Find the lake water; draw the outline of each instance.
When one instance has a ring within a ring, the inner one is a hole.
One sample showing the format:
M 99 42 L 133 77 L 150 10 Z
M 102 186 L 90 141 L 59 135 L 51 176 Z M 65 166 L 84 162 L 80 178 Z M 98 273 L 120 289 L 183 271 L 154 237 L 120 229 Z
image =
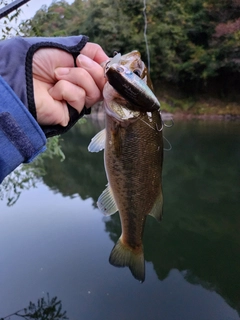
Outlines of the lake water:
M 66 158 L 62 163 L 58 158 L 45 160 L 46 174 L 40 179 L 36 180 L 36 186 L 26 190 L 27 184 L 18 188 L 20 196 L 14 205 L 9 206 L 5 197 L 0 203 L 0 319 L 29 306 L 30 301 L 36 304 L 39 298 L 57 297 L 70 320 L 126 319 L 171 320 L 233 320 L 240 319 L 240 123 L 219 121 L 176 121 L 172 129 L 164 129 L 164 134 L 172 145 L 172 150 L 165 153 L 163 173 L 164 205 L 164 217 L 162 222 L 158 223 L 150 216 L 147 220 L 144 235 L 144 246 L 146 265 L 146 281 L 141 284 L 133 278 L 128 268 L 118 268 L 111 266 L 108 262 L 109 255 L 121 232 L 119 217 L 118 213 L 108 218 L 103 217 L 96 205 L 97 199 L 107 183 L 103 163 L 103 153 L 91 154 L 86 150 L 92 136 L 104 125 L 89 121 L 72 129 L 69 133 L 63 136 L 62 148 Z M 19 318 L 11 315 L 11 320 Z

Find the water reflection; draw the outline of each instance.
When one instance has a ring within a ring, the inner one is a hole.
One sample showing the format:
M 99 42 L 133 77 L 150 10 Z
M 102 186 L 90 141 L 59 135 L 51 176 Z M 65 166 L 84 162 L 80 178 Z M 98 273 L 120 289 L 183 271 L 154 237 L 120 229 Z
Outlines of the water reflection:
M 165 131 L 173 146 L 173 151 L 165 154 L 163 187 L 164 185 L 165 213 L 163 221 L 160 225 L 149 217 L 146 226 L 144 235 L 145 259 L 152 263 L 159 279 L 164 280 L 172 269 L 177 269 L 184 272 L 185 279 L 191 283 L 197 283 L 209 290 L 213 290 L 220 294 L 230 305 L 240 312 L 240 286 L 239 279 L 240 257 L 240 237 L 239 233 L 240 221 L 238 214 L 239 210 L 240 144 L 240 129 L 238 123 L 209 122 L 201 123 L 193 121 L 186 123 L 177 123 L 171 130 Z M 90 138 L 84 137 L 83 148 L 80 158 L 84 157 L 82 162 L 83 166 L 79 171 L 79 181 L 83 181 L 84 173 L 90 173 L 92 191 L 78 191 L 83 196 L 89 195 L 96 200 L 104 185 L 105 178 L 102 172 L 102 159 L 97 158 L 93 160 L 91 155 L 85 152 Z M 106 229 L 112 241 L 116 243 L 121 231 L 119 216 L 115 215 L 105 222 Z M 72 131 L 71 142 L 78 136 Z M 68 140 L 68 147 L 70 150 L 70 140 Z M 83 167 L 87 166 L 87 170 Z
M 12 313 L 2 318 L 0 318 L 0 320 L 8 319 L 9 320 L 13 317 L 17 317 L 22 318 L 28 320 L 32 319 L 41 320 L 61 320 L 68 319 L 66 311 L 62 311 L 62 302 L 56 297 L 50 298 L 48 292 L 46 297 L 42 297 L 35 303 L 30 301 L 28 307 L 22 308 L 22 309 Z
M 66 158 L 61 164 L 57 158 L 49 159 L 45 164 L 45 169 L 47 174 L 43 176 L 44 182 L 52 189 L 58 192 L 60 192 L 65 196 L 73 196 L 77 194 L 83 199 L 86 199 L 90 197 L 94 200 L 94 204 L 96 207 L 96 202 L 100 194 L 105 187 L 107 182 L 104 169 L 103 158 L 103 153 L 96 153 L 92 154 L 88 152 L 88 145 L 92 137 L 101 129 L 100 125 L 98 123 L 93 124 L 89 121 L 81 125 L 76 126 L 62 138 L 64 139 L 62 146 L 63 152 L 65 154 Z
M 172 270 L 179 270 L 183 275 L 186 281 L 192 284 L 198 284 L 210 291 L 214 291 L 223 297 L 228 304 L 240 313 L 240 281 L 239 277 L 240 261 L 240 236 L 239 232 L 240 222 L 239 216 L 240 208 L 239 200 L 240 154 L 240 128 L 239 123 L 231 122 L 176 122 L 174 127 L 164 131 L 173 147 L 171 152 L 165 153 L 165 158 L 163 171 L 164 201 L 164 221 L 160 224 L 150 217 L 147 219 L 144 236 L 145 259 L 152 264 L 158 279 L 162 281 L 168 278 Z M 87 151 L 87 147 L 91 138 L 101 129 L 89 123 L 76 127 L 63 137 L 62 147 L 66 158 L 62 163 L 57 159 L 46 160 L 45 166 L 47 174 L 42 177 L 44 183 L 56 192 L 60 192 L 64 196 L 76 197 L 78 194 L 82 199 L 91 198 L 95 207 L 98 197 L 106 185 L 106 179 L 103 164 L 103 153 L 92 154 Z M 121 230 L 119 215 L 116 214 L 104 220 L 105 230 L 114 244 L 118 240 Z

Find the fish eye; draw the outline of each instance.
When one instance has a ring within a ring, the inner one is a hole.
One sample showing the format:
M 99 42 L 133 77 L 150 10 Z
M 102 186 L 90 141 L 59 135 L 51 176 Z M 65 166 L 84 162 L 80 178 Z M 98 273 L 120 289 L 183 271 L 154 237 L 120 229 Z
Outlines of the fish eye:
M 141 76 L 141 71 L 138 69 L 136 69 L 132 72 L 135 74 L 139 77 Z

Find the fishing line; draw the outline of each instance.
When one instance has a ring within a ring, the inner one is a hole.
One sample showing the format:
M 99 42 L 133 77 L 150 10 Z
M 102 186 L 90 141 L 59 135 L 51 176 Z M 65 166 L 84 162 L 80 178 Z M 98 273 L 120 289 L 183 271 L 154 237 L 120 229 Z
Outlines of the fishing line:
M 147 20 L 146 5 L 146 0 L 143 0 L 143 7 L 144 23 L 144 37 L 146 48 L 147 57 L 148 63 L 148 72 L 150 75 L 150 55 L 148 43 L 147 34 L 147 30 L 148 24 Z
M 153 130 L 155 131 L 155 128 L 154 128 L 149 124 L 146 122 L 140 117 L 139 120 L 140 120 L 148 126 Z
M 168 144 L 169 148 L 165 149 L 167 148 L 164 148 L 164 151 L 170 151 L 172 150 L 172 146 L 169 140 L 164 136 L 163 135 L 163 139 L 165 139 L 165 140 Z M 169 119 L 171 120 L 171 124 L 169 125 L 165 124 L 165 123 L 162 119 L 162 126 L 166 127 L 167 128 L 171 128 L 174 124 L 173 118 Z M 160 113 L 161 118 L 162 118 L 161 114 L 161 110 L 159 113 Z
M 164 136 L 163 135 L 163 139 L 167 142 L 169 147 L 167 148 L 163 148 L 164 151 L 170 151 L 172 150 L 172 146 L 169 140 Z M 163 127 L 162 125 L 162 127 L 160 130 L 158 129 L 156 124 L 156 127 L 156 128 L 152 127 L 151 125 L 146 122 L 140 117 L 139 120 L 140 120 L 148 126 L 153 130 L 162 131 Z M 162 122 L 163 124 L 163 121 Z
M 163 125 L 163 126 L 167 128 L 171 128 L 174 124 L 174 121 L 172 117 L 170 118 L 171 124 L 169 124 L 169 125 L 165 123 L 166 122 L 162 120 Z M 160 111 L 159 109 L 159 113 L 161 118 L 162 119 L 161 109 Z
M 13 11 L 17 9 L 21 6 L 31 0 L 16 0 L 11 3 L 7 4 L 7 5 L 0 9 L 0 19 L 6 16 Z
M 147 35 L 147 30 L 148 24 L 147 19 L 146 4 L 146 0 L 143 0 L 143 6 L 144 24 L 144 37 L 146 48 L 147 57 L 148 65 L 148 72 L 150 76 L 150 55 L 148 42 Z M 142 119 L 140 117 L 140 120 L 150 127 L 150 128 L 154 130 L 161 131 L 163 130 L 163 126 L 167 128 L 171 128 L 174 124 L 174 122 L 172 118 L 171 120 L 171 124 L 169 125 L 165 124 L 164 120 L 163 122 L 162 120 L 162 126 L 160 130 L 157 125 L 156 123 L 156 128 L 154 128 Z M 164 136 L 163 135 L 163 139 L 167 142 L 169 147 L 168 148 L 164 148 L 164 151 L 170 151 L 172 150 L 172 146 L 169 140 Z M 161 111 L 160 113 L 160 118 L 161 116 Z

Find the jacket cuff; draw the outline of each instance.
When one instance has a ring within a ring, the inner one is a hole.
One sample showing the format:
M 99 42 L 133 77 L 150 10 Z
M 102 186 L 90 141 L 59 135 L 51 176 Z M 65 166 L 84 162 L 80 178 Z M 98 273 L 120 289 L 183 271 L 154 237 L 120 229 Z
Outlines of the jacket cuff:
M 40 153 L 46 149 L 46 138 L 39 125 L 24 105 L 4 80 L 0 76 L 0 90 L 1 94 L 0 105 L 0 146 L 1 150 L 0 155 L 0 182 L 21 163 L 26 163 L 30 162 Z
M 6 82 L 13 90 L 14 92 L 28 109 L 34 118 L 37 119 L 37 113 L 34 98 L 34 94 L 32 70 L 32 62 L 34 53 L 41 48 L 55 48 L 60 49 L 72 55 L 74 64 L 76 59 L 80 52 L 86 44 L 89 38 L 85 36 L 72 36 L 70 37 L 33 37 L 27 38 L 19 37 L 15 37 L 11 39 L 0 41 L 0 74 Z M 90 113 L 90 109 L 84 108 L 80 115 L 72 106 L 68 105 L 70 120 L 67 126 L 63 127 L 59 125 L 46 126 L 42 126 L 42 129 L 47 137 L 61 134 L 67 131 L 85 114 Z

